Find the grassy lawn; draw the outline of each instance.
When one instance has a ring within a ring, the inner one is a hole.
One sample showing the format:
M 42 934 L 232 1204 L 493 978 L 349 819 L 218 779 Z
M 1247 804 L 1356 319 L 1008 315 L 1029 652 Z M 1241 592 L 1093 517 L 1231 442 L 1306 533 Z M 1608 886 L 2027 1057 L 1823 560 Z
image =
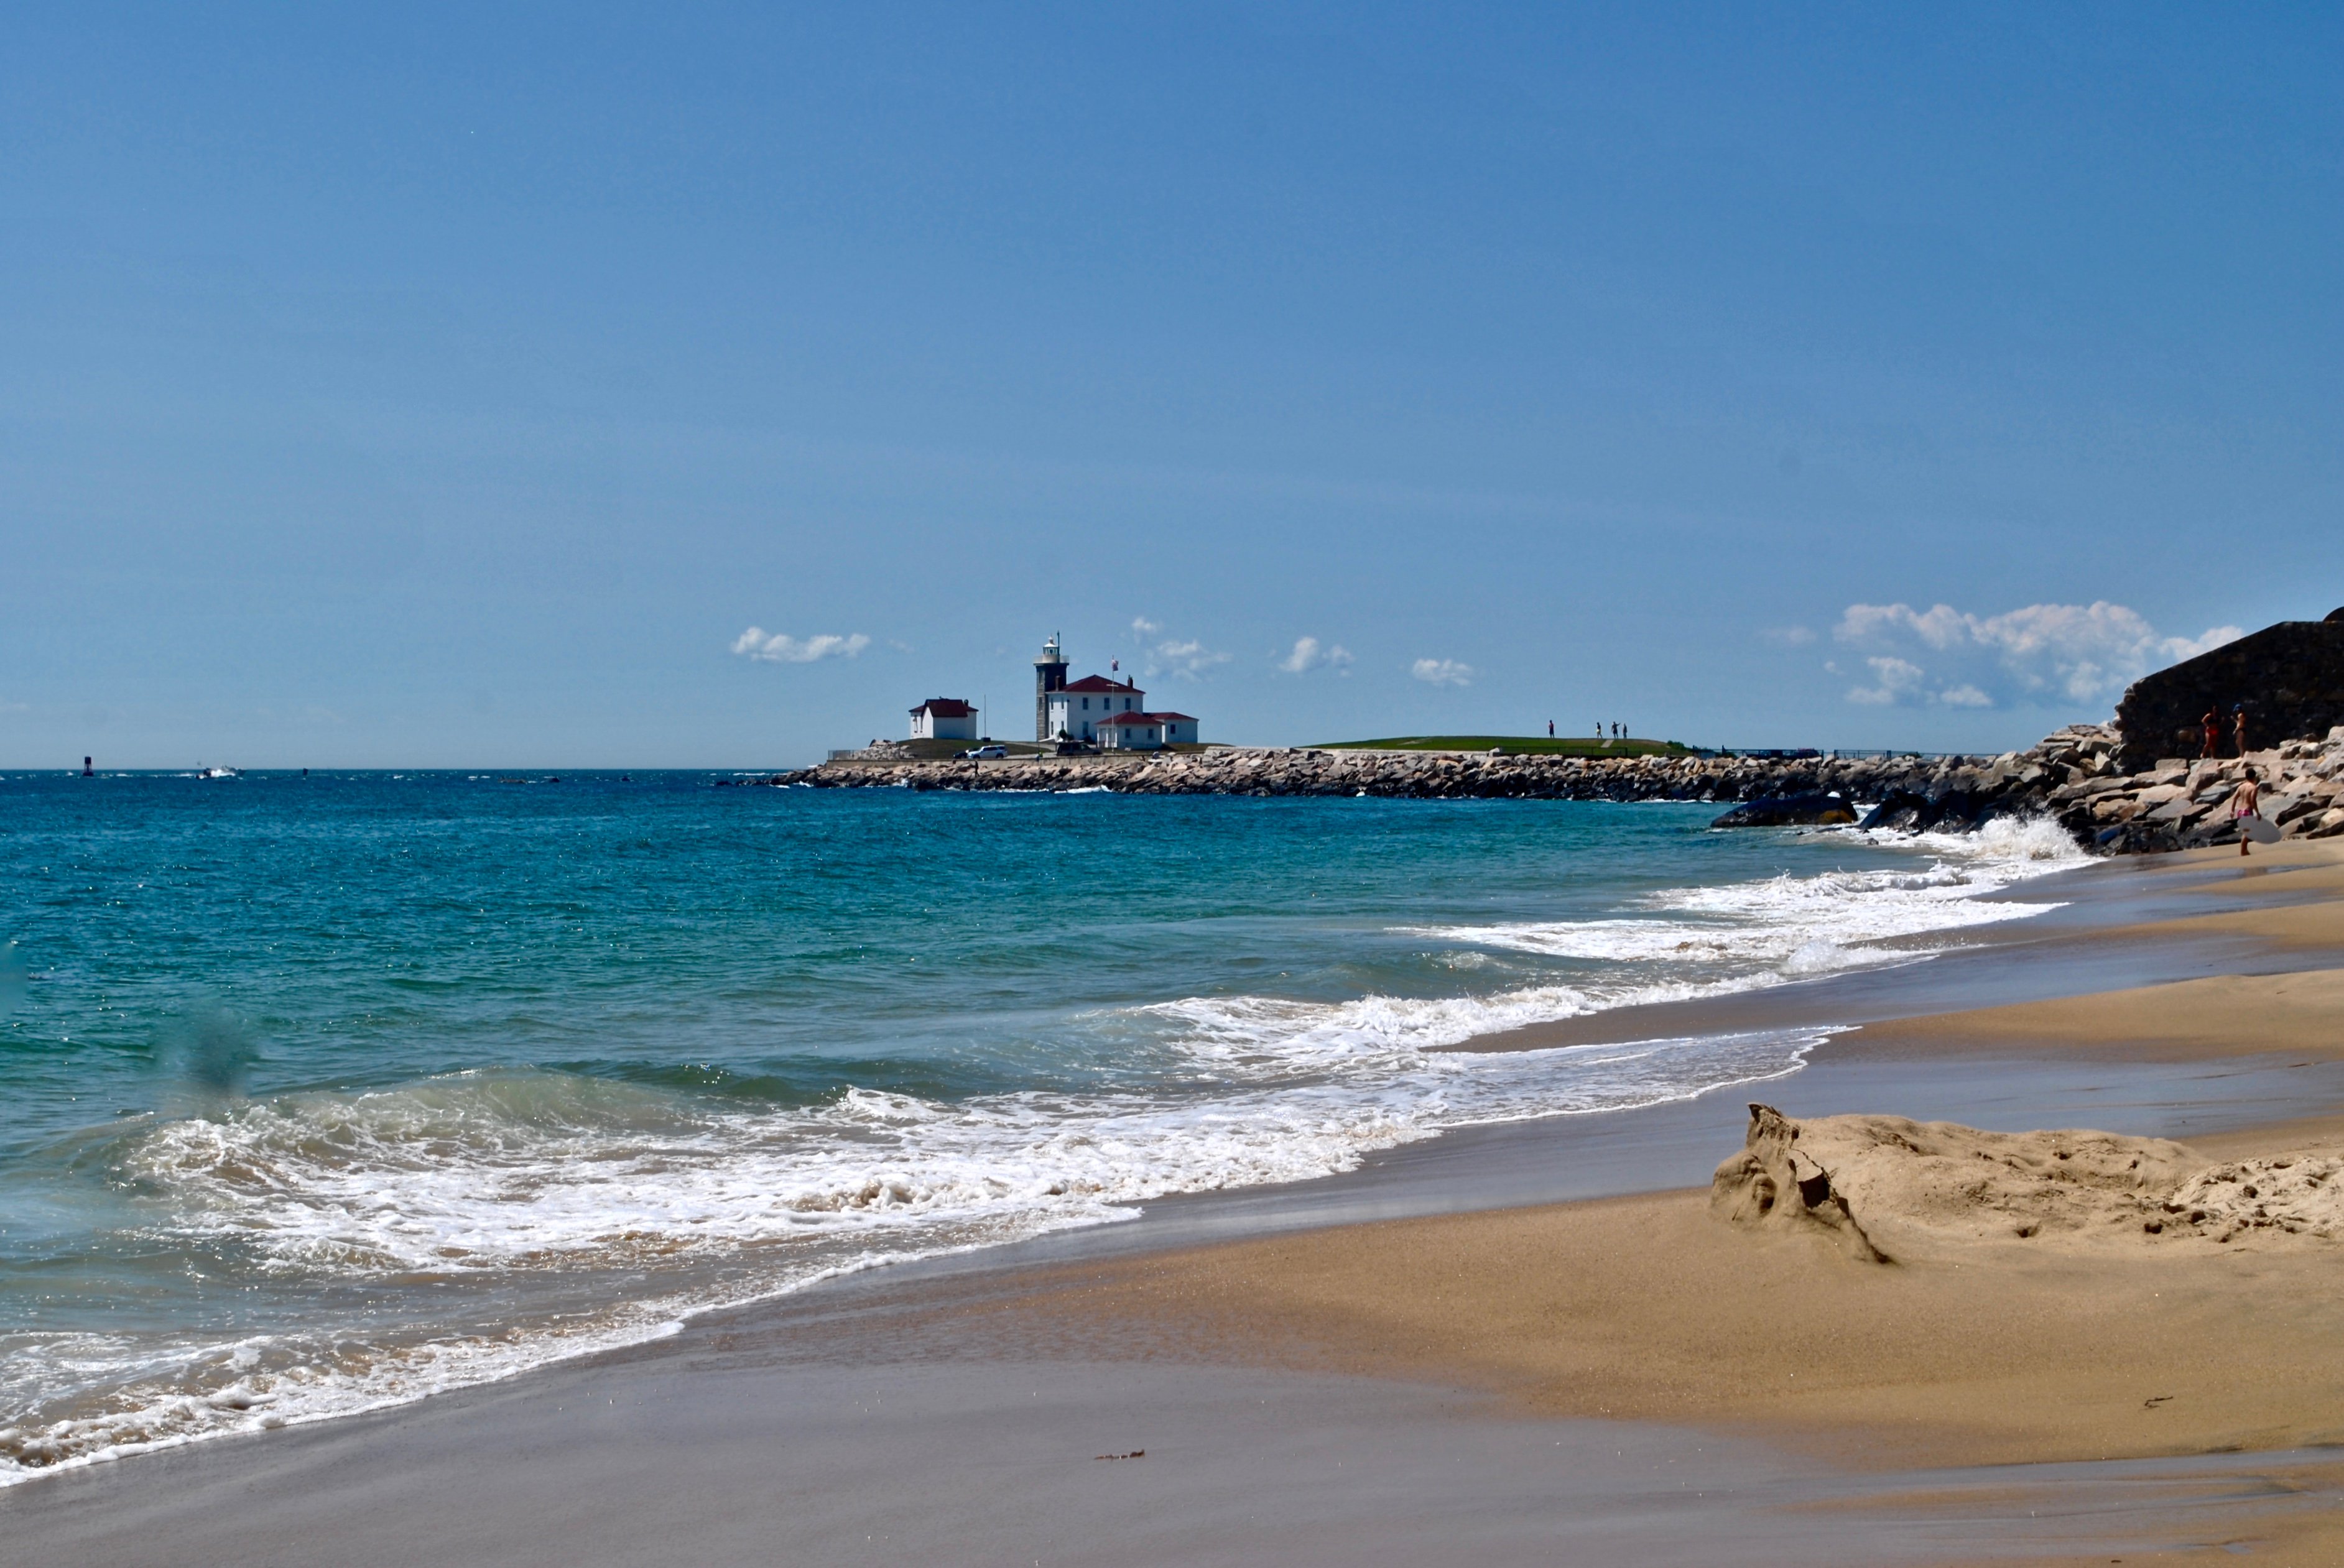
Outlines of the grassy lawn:
M 1486 752 L 1497 747 L 1510 754 L 1605 757 L 1654 755 L 1681 756 L 1692 754 L 1692 749 L 1676 742 L 1630 738 L 1606 743 L 1591 738 L 1492 736 L 1428 736 L 1321 743 L 1317 749 L 1369 749 Z

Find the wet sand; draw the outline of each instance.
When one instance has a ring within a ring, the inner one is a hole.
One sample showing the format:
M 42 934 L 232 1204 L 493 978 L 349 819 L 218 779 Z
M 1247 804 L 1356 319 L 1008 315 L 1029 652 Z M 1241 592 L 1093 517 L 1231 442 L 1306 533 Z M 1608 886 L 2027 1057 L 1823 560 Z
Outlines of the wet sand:
M 1510 1418 L 1486 1397 L 1438 1385 L 1207 1366 L 996 1359 L 948 1364 L 776 1365 L 702 1351 L 617 1366 L 564 1369 L 373 1422 L 346 1422 L 230 1453 L 222 1443 L 147 1458 L 136 1487 L 121 1467 L 64 1474 L 1 1505 L 0 1560 L 150 1568 L 230 1563 L 253 1568 L 411 1568 L 416 1563 L 838 1565 L 1149 1563 L 1228 1568 L 1266 1563 L 1404 1568 L 1436 1563 L 1623 1564 L 1637 1568 L 1810 1568 L 1818 1562 L 1927 1565 L 1991 1550 L 2002 1561 L 2106 1561 L 2108 1542 L 2129 1562 L 2281 1544 L 2313 1527 L 2334 1485 L 2333 1462 L 2315 1454 L 2232 1456 L 2126 1464 L 1856 1476 L 1766 1444 L 1662 1425 Z
M 1157 1204 L 1140 1221 L 858 1279 L 694 1324 L 661 1344 L 369 1416 L 101 1465 L 0 1492 L 0 1562 L 217 1563 L 1313 1563 L 2184 1561 L 2247 1553 L 2286 1563 L 2344 1562 L 2344 1250 L 2317 1238 L 2198 1239 L 1897 1235 L 1894 1266 L 1858 1265 L 1812 1237 L 1751 1234 L 1719 1222 L 1698 1184 L 1741 1141 L 1743 1094 L 1642 1111 L 1480 1130 L 1394 1151 L 1342 1179 Z M 1800 1073 L 1750 1091 L 1801 1118 L 1876 1111 L 2006 1129 L 2086 1125 L 2181 1141 L 2206 1161 L 2344 1147 L 2344 980 L 2316 961 L 2344 930 L 2344 859 L 2314 845 L 2265 865 L 2204 854 L 2086 876 L 2060 926 L 1902 970 L 1916 989 L 1868 1021 L 1834 1014 L 1825 986 L 1782 989 L 1816 1020 L 1852 1023 Z M 2023 949 L 2023 992 L 1947 1015 L 1932 971 Z M 2074 997 L 2109 969 L 2096 954 L 2163 951 L 2218 966 L 2184 980 Z

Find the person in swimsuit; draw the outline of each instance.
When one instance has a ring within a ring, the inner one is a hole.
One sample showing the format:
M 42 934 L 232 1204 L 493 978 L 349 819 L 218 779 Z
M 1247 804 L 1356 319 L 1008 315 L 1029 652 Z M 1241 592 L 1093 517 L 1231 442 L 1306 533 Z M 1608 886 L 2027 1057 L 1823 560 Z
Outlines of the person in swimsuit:
M 2250 839 L 2245 829 L 2245 821 L 2249 819 L 2259 819 L 2258 798 L 2258 782 L 2254 769 L 2248 767 L 2231 799 L 2231 818 L 2239 829 L 2240 853 L 2243 857 L 2249 853 Z
M 2243 759 L 2248 754 L 2247 726 L 2247 716 L 2242 703 L 2234 706 L 2233 724 L 2234 735 L 2239 758 Z
M 2218 715 L 2216 709 L 2209 708 L 2201 720 L 2202 735 L 2201 759 L 2214 759 L 2218 754 L 2219 743 L 2220 729 Z

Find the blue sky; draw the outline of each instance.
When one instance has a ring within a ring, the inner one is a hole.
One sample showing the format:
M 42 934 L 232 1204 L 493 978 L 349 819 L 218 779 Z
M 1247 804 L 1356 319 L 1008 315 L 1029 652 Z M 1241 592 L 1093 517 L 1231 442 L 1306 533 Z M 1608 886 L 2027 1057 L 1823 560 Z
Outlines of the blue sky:
M 895 732 L 924 696 L 985 697 L 1016 734 L 1040 639 L 1061 630 L 1081 673 L 1117 658 L 1217 739 L 1276 743 L 1418 732 L 1632 729 L 1707 743 L 1999 748 L 2108 710 L 2125 678 L 2223 634 L 2344 604 L 2339 427 L 2339 14 L 2330 9 L 1214 6 L 406 7 L 19 9 L 0 62 L 0 764 L 761 767 Z

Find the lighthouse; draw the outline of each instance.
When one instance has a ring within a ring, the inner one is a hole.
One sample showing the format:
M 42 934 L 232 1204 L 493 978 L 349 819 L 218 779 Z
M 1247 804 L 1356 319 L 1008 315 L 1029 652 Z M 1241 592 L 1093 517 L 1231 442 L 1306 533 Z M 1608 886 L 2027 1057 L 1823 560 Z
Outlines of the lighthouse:
M 1052 694 L 1064 689 L 1066 684 L 1067 661 L 1063 656 L 1059 636 L 1055 632 L 1045 645 L 1041 657 L 1036 658 L 1036 740 L 1046 742 L 1052 738 L 1049 729 L 1049 699 Z

